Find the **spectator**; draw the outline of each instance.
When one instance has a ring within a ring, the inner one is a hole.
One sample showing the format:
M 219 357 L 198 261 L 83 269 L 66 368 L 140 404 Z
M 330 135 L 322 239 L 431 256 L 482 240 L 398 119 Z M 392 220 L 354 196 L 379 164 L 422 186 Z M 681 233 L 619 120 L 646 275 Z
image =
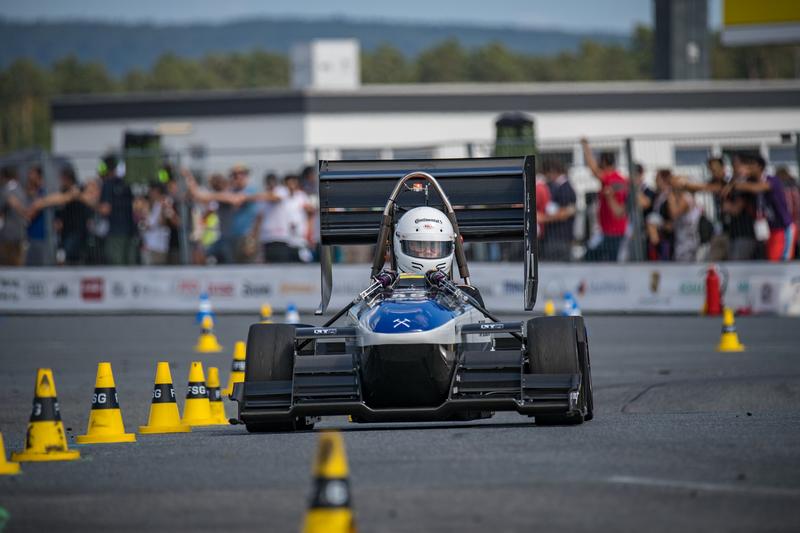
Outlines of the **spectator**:
M 100 167 L 105 171 L 101 174 L 102 180 L 102 185 L 100 201 L 98 212 L 108 220 L 108 232 L 105 238 L 105 251 L 108 262 L 113 265 L 129 265 L 135 263 L 137 226 L 134 221 L 133 210 L 133 195 L 130 187 L 118 173 L 118 162 L 116 156 L 107 156 Z
M 545 232 L 544 221 L 546 214 L 546 210 L 547 206 L 550 202 L 550 191 L 545 181 L 537 176 L 535 183 L 535 194 L 537 218 L 537 237 L 540 243 L 543 240 Z M 505 251 L 508 253 L 514 253 L 511 247 L 513 247 L 513 243 L 503 243 L 510 248 Z
M 730 245 L 728 257 L 731 260 L 750 260 L 756 258 L 757 244 L 754 226 L 756 214 L 756 196 L 749 192 L 741 190 L 734 186 L 738 183 L 748 181 L 748 168 L 743 162 L 743 155 L 736 154 L 733 158 L 734 175 L 726 186 L 721 191 L 722 202 L 723 224 L 729 228 L 728 234 L 730 241 Z
M 793 177 L 785 166 L 781 166 L 776 170 L 776 174 L 780 179 L 783 185 L 786 196 L 786 201 L 788 209 L 796 230 L 800 228 L 800 187 L 796 178 Z M 795 246 L 795 257 L 797 257 L 797 246 Z
M 89 205 L 90 201 L 87 197 L 85 191 L 81 191 L 78 185 L 74 170 L 70 167 L 65 167 L 60 174 L 60 191 L 63 198 L 62 208 L 57 211 L 55 216 L 60 232 L 60 245 L 64 252 L 64 260 L 66 264 L 73 265 L 82 264 L 86 259 L 87 252 L 86 247 L 89 222 L 92 216 L 92 210 Z
M 237 241 L 237 237 L 234 228 L 234 216 L 237 210 L 247 199 L 244 194 L 231 192 L 229 184 L 225 177 L 220 174 L 213 174 L 209 180 L 211 192 L 200 187 L 188 169 L 183 169 L 182 172 L 186 181 L 190 197 L 196 201 L 206 204 L 209 211 L 216 216 L 219 236 L 207 249 L 207 255 L 213 258 L 219 264 L 229 264 L 234 262 Z M 204 243 L 211 242 L 207 235 L 203 237 Z
M 312 218 L 312 222 L 309 226 L 308 243 L 310 249 L 314 251 L 316 258 L 318 255 L 318 247 L 320 235 L 319 196 L 319 185 L 317 173 L 317 169 L 313 166 L 307 166 L 302 169 L 300 177 L 301 186 L 308 198 L 308 204 L 314 211 Z
M 644 177 L 645 171 L 644 166 L 640 163 L 636 163 L 634 167 L 634 187 L 637 192 L 636 199 L 638 204 L 638 208 L 641 212 L 640 229 L 640 241 L 639 246 L 642 251 L 641 257 L 647 257 L 648 244 L 646 220 L 652 211 L 653 204 L 657 196 L 657 192 L 645 183 Z M 631 234 L 636 235 L 632 230 Z
M 674 238 L 674 247 L 673 260 L 684 262 L 695 261 L 700 244 L 700 237 L 698 227 L 701 214 L 700 208 L 695 204 L 693 196 L 683 185 L 681 181 L 674 178 L 669 170 L 666 171 L 670 185 L 669 193 L 667 199 L 667 205 L 672 223 Z
M 48 256 L 46 221 L 44 209 L 29 209 L 27 215 L 28 219 L 27 232 L 27 248 L 25 265 L 30 266 L 42 266 L 46 264 Z M 27 205 L 32 207 L 36 201 L 46 195 L 41 166 L 34 165 L 29 168 L 25 185 Z
M 247 201 L 248 197 L 255 195 L 258 191 L 256 187 L 249 183 L 250 171 L 245 164 L 237 164 L 231 170 L 230 188 L 232 193 L 243 195 L 245 200 L 236 207 L 233 214 L 232 231 L 234 242 L 234 258 L 237 263 L 251 263 L 255 261 L 258 253 L 257 240 L 253 238 L 250 232 L 257 215 L 257 205 L 253 202 Z
M 545 160 L 542 165 L 542 171 L 546 180 L 550 195 L 550 201 L 546 207 L 543 221 L 545 228 L 540 257 L 544 260 L 569 262 L 572 257 L 572 248 L 577 198 L 574 190 L 567 177 L 563 163 L 557 160 Z
M 672 216 L 669 206 L 669 199 L 671 192 L 671 171 L 664 169 L 656 171 L 656 195 L 652 203 L 651 208 L 645 221 L 648 245 L 648 260 L 669 260 L 673 259 L 674 241 L 674 234 Z
M 26 230 L 26 222 L 25 195 L 17 179 L 17 170 L 13 167 L 4 167 L 0 173 L 0 218 L 2 222 L 0 226 L 0 265 L 13 266 L 22 266 L 24 262 L 24 246 Z
M 769 234 L 766 244 L 766 258 L 770 261 L 787 261 L 793 259 L 796 236 L 796 229 L 788 209 L 784 187 L 779 177 L 766 174 L 766 161 L 760 156 L 744 156 L 742 159 L 748 175 L 748 180 L 734 183 L 734 190 L 758 195 L 758 205 L 769 226 Z
M 593 176 L 600 182 L 598 217 L 601 234 L 599 242 L 589 249 L 586 255 L 587 261 L 616 261 L 627 229 L 627 218 L 626 205 L 628 194 L 628 186 L 627 181 L 615 168 L 614 154 L 608 153 L 601 153 L 598 163 L 595 159 L 588 141 L 584 137 L 581 141 L 585 161 Z
M 143 239 L 143 261 L 145 265 L 163 265 L 167 263 L 169 248 L 170 231 L 167 220 L 174 215 L 174 211 L 171 198 L 166 193 L 166 188 L 164 184 L 157 182 L 150 184 L 148 192 L 148 209 L 144 220 Z
M 307 262 L 313 259 L 308 248 L 309 243 L 308 238 L 314 212 L 307 195 L 300 187 L 299 177 L 295 175 L 286 175 L 283 187 L 277 185 L 274 176 L 266 176 L 266 191 L 256 197 L 263 202 L 254 227 L 259 230 L 265 261 L 278 263 L 291 262 Z
M 713 235 L 709 244 L 709 254 L 708 259 L 713 262 L 727 259 L 729 255 L 730 241 L 730 217 L 723 212 L 724 199 L 722 193 L 731 181 L 731 176 L 727 174 L 723 160 L 717 156 L 706 161 L 710 176 L 708 183 L 704 187 L 694 190 L 707 192 L 712 195 L 715 219 Z

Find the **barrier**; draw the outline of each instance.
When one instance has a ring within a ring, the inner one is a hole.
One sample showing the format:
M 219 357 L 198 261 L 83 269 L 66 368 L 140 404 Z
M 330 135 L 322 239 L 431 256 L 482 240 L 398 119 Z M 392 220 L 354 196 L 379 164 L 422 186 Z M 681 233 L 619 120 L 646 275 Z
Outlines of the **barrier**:
M 201 292 L 208 292 L 217 311 L 254 313 L 267 301 L 276 309 L 285 309 L 291 302 L 304 312 L 314 310 L 319 302 L 319 265 L 310 264 L 290 266 L 268 265 L 196 267 L 0 268 L 0 313 L 196 312 Z M 653 263 L 628 264 L 568 264 L 546 263 L 541 265 L 537 311 L 541 311 L 547 298 L 558 302 L 567 290 L 575 295 L 584 311 L 599 312 L 696 313 L 703 308 L 707 264 Z M 721 264 L 721 277 L 728 282 L 724 305 L 734 308 L 749 307 L 758 312 L 800 315 L 800 263 L 741 262 Z M 487 307 L 498 312 L 523 312 L 523 279 L 521 263 L 471 263 L 472 280 L 480 289 Z M 335 266 L 331 308 L 344 305 L 368 285 L 369 264 Z

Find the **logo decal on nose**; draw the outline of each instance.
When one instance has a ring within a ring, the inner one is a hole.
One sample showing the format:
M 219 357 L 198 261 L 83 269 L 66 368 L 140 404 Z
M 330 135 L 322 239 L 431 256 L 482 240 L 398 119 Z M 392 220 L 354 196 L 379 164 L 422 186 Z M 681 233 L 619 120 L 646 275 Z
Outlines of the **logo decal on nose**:
M 394 319 L 393 324 L 393 328 L 395 329 L 401 326 L 408 328 L 410 327 L 410 321 L 407 317 L 402 319 L 398 318 L 399 319 Z

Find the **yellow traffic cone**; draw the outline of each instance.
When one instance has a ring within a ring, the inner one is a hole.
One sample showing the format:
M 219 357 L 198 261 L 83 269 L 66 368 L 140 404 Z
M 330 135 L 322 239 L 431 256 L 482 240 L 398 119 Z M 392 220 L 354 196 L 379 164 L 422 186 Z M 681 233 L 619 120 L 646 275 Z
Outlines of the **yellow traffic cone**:
M 544 306 L 544 315 L 547 316 L 555 316 L 556 312 L 554 303 L 552 299 L 547 299 Z
M 723 320 L 722 331 L 720 341 L 717 347 L 717 351 L 722 352 L 741 352 L 745 350 L 745 346 L 739 341 L 738 335 L 735 327 L 734 314 L 732 310 L 726 307 L 723 311 Z
M 216 353 L 221 352 L 223 348 L 219 343 L 213 331 L 214 323 L 211 316 L 206 315 L 202 318 L 201 327 L 201 334 L 198 339 L 197 343 L 194 350 L 199 353 Z
M 20 473 L 20 466 L 18 462 L 11 461 L 7 461 L 2 433 L 0 433 L 0 475 L 14 475 Z
M 26 434 L 26 443 L 24 451 L 12 453 L 11 461 L 45 461 L 74 460 L 80 458 L 80 452 L 76 450 L 70 450 L 67 445 L 64 429 L 60 414 L 53 374 L 51 369 L 41 368 L 37 371 L 35 394 L 33 402 L 33 408 Z
M 146 434 L 175 433 L 191 431 L 191 427 L 181 423 L 169 366 L 168 362 L 158 362 L 157 367 L 152 400 L 147 425 L 139 427 L 139 433 Z
M 323 431 L 320 435 L 319 444 L 313 471 L 314 482 L 309 509 L 306 514 L 302 531 L 306 533 L 348 533 L 357 531 L 351 507 L 351 501 L 348 474 L 348 466 L 341 434 L 337 431 Z
M 220 391 L 220 384 L 218 367 L 209 367 L 208 372 L 208 378 L 207 387 L 210 406 L 211 417 L 213 421 L 213 425 L 228 425 L 229 421 L 226 415 Z
M 206 387 L 203 367 L 201 362 L 196 361 L 191 363 L 186 398 L 183 415 L 180 423 L 191 426 L 204 426 L 213 424 L 214 422 L 211 417 L 210 404 Z
M 89 444 L 135 442 L 136 438 L 135 434 L 125 432 L 121 411 L 119 405 L 111 364 L 107 362 L 100 362 L 97 369 L 96 381 L 88 424 L 87 433 L 76 437 L 76 442 L 80 444 Z
M 245 377 L 246 359 L 246 344 L 242 341 L 238 341 L 235 343 L 232 364 L 227 387 L 222 391 L 222 395 L 229 396 L 232 394 L 234 384 L 244 382 Z
M 260 319 L 261 323 L 272 323 L 271 317 L 272 319 L 273 310 L 270 304 L 262 304 L 260 312 Z

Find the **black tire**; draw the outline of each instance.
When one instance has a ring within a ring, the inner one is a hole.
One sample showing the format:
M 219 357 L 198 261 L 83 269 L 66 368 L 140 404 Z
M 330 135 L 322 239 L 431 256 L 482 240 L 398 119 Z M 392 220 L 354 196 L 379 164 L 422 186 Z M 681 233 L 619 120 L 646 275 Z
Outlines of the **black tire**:
M 527 321 L 527 348 L 530 368 L 530 372 L 540 374 L 581 374 L 580 403 L 580 412 L 554 415 L 539 415 L 535 417 L 537 425 L 570 424 L 578 424 L 593 418 L 593 404 L 588 344 L 585 327 L 582 317 L 538 317 Z
M 294 352 L 295 326 L 284 324 L 253 324 L 250 328 L 247 341 L 245 376 L 245 382 L 262 381 L 284 381 L 291 380 L 293 372 Z M 305 417 L 302 421 L 290 420 L 266 423 L 258 422 L 245 423 L 247 430 L 254 433 L 269 432 L 292 431 L 298 429 L 312 429 L 314 424 L 305 424 Z

